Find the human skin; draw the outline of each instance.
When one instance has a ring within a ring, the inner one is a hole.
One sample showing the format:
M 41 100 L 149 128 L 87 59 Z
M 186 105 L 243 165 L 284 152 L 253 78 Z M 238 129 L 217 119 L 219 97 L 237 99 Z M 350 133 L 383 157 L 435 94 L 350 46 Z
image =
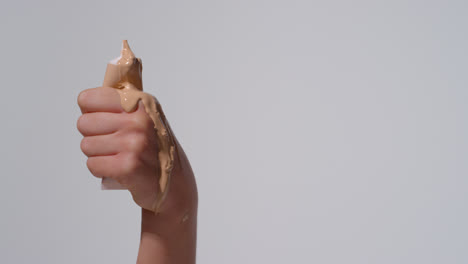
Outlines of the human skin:
M 78 104 L 82 113 L 77 123 L 77 128 L 84 137 L 81 143 L 81 149 L 88 158 L 86 164 L 91 173 L 98 178 L 107 177 L 114 179 L 130 191 L 132 197 L 136 204 L 142 208 L 142 217 L 140 247 L 136 264 L 195 264 L 196 252 L 196 234 L 198 195 L 194 176 L 189 162 L 179 142 L 174 138 L 178 155 L 175 159 L 169 190 L 165 199 L 157 214 L 151 211 L 155 196 L 158 191 L 158 176 L 160 172 L 158 157 L 157 135 L 153 122 L 145 111 L 143 104 L 140 101 L 137 110 L 128 113 L 123 110 L 120 103 L 120 97 L 115 88 L 107 87 L 98 87 L 82 91 L 78 97 Z

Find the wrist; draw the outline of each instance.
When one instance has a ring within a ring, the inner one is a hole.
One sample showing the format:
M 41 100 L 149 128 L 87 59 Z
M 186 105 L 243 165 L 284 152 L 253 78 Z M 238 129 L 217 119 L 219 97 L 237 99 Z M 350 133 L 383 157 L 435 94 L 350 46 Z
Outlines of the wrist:
M 197 213 L 196 208 L 193 210 L 188 210 L 182 213 L 172 215 L 162 213 L 155 215 L 154 212 L 142 208 L 142 215 L 141 238 L 137 264 L 150 264 L 154 263 L 161 264 L 171 263 L 184 264 L 191 264 L 195 263 L 196 249 L 196 237 Z

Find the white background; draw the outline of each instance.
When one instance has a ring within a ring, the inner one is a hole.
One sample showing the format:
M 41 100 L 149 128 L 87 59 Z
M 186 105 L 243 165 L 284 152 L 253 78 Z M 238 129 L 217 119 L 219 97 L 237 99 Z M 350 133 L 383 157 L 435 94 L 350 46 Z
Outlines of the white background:
M 89 173 L 79 146 L 81 136 L 75 128 L 80 112 L 75 100 L 80 90 L 101 85 L 107 62 L 119 55 L 122 39 L 128 39 L 135 53 L 143 60 L 144 89 L 158 97 L 177 136 L 188 154 L 197 178 L 200 197 L 199 213 L 198 264 L 271 263 L 377 263 L 381 264 L 408 263 L 468 263 L 468 139 L 468 89 L 468 5 L 466 1 L 265 1 L 252 0 L 222 1 L 30 1 L 1 1 L 0 12 L 1 132 L 0 263 L 80 264 L 85 263 L 129 264 L 135 262 L 139 243 L 140 211 L 126 191 L 100 191 L 100 181 Z

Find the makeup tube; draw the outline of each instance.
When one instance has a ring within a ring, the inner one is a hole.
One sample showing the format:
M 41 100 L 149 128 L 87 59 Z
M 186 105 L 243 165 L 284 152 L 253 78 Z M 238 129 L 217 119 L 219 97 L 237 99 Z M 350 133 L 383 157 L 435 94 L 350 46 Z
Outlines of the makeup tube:
M 158 157 L 155 157 L 155 162 L 159 162 L 160 171 L 155 172 L 155 177 L 158 177 L 159 188 L 153 206 L 153 211 L 157 213 L 168 191 L 169 186 L 176 153 L 176 148 L 173 136 L 161 107 L 156 98 L 149 94 L 143 92 L 142 81 L 142 66 L 141 59 L 135 57 L 126 40 L 124 40 L 120 57 L 113 60 L 108 63 L 104 79 L 103 86 L 116 88 L 119 93 L 121 100 L 121 105 L 126 112 L 132 112 L 138 107 L 138 103 L 141 99 L 146 112 L 153 121 L 158 140 Z M 106 190 L 126 189 L 113 179 L 103 178 L 102 180 L 101 189 Z

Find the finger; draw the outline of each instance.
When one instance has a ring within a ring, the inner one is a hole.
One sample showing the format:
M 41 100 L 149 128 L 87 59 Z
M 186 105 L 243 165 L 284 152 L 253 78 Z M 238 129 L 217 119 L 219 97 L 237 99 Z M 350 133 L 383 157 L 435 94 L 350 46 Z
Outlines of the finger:
M 116 160 L 116 155 L 111 155 L 113 156 L 101 156 L 89 157 L 86 164 L 91 173 L 96 177 L 101 178 L 106 177 L 113 178 L 113 172 L 117 161 Z
M 99 87 L 85 90 L 80 93 L 78 97 L 78 104 L 82 112 L 82 113 L 101 112 L 111 112 L 118 113 L 123 111 L 120 101 L 120 96 L 115 88 L 107 87 Z
M 104 135 L 92 136 L 84 137 L 81 142 L 81 149 L 86 156 L 90 157 L 97 156 L 101 156 L 114 155 L 118 153 L 121 149 L 121 145 L 117 139 L 115 133 L 110 135 Z
M 134 113 L 131 113 L 131 118 L 134 122 L 133 123 L 138 126 L 144 128 L 154 128 L 154 123 L 151 117 L 146 111 L 146 109 L 141 99 L 138 103 L 138 104 L 137 108 Z M 157 116 L 154 117 L 158 118 Z
M 80 132 L 83 136 L 90 136 L 111 134 L 115 132 L 120 128 L 125 126 L 128 118 L 127 116 L 115 113 L 101 112 L 97 112 L 93 113 L 86 113 L 79 117 L 77 123 L 77 127 Z

